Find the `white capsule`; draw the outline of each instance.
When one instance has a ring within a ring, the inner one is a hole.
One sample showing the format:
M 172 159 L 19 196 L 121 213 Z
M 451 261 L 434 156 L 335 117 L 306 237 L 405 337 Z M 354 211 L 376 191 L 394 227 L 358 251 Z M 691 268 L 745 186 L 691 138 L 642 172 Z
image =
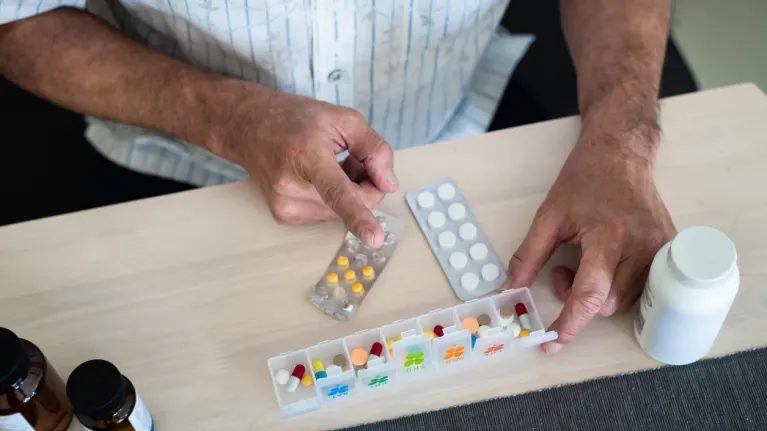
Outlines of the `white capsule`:
M 475 225 L 471 223 L 463 223 L 459 228 L 459 236 L 464 240 L 472 240 L 476 237 L 477 229 Z
M 514 338 L 518 337 L 521 331 L 521 329 L 520 325 L 515 322 L 511 322 L 507 327 L 507 330 L 511 332 Z
M 431 192 L 427 191 L 422 191 L 417 197 L 417 202 L 420 208 L 427 209 L 433 207 L 435 201 L 435 197 Z
M 452 184 L 446 183 L 439 186 L 437 190 L 438 195 L 441 200 L 446 201 L 452 200 L 455 196 L 455 188 Z
M 529 330 L 531 329 L 531 323 L 527 312 L 526 314 L 519 315 L 519 320 L 523 328 Z
M 487 246 L 483 243 L 474 243 L 470 248 L 469 252 L 471 256 L 475 261 L 479 261 L 485 259 L 488 254 L 488 250 Z
M 286 388 L 287 392 L 295 392 L 298 387 L 300 383 L 300 379 L 294 376 L 290 376 L 289 380 L 288 380 Z
M 444 226 L 446 219 L 444 213 L 437 211 L 432 211 L 428 216 L 427 220 L 429 225 L 433 229 L 438 229 Z
M 449 231 L 444 231 L 439 234 L 438 239 L 439 245 L 444 248 L 450 248 L 455 246 L 457 240 L 456 236 L 453 232 Z
M 372 354 L 368 356 L 366 367 L 367 369 L 380 364 L 383 363 L 383 359 L 380 357 Z
M 449 258 L 449 262 L 452 267 L 459 270 L 464 268 L 468 261 L 467 255 L 462 252 L 457 251 L 451 254 Z

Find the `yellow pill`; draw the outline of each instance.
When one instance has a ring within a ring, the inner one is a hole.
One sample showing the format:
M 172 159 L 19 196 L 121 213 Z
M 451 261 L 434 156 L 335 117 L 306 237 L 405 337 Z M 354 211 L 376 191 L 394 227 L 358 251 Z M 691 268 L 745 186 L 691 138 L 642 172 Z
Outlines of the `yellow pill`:
M 327 274 L 326 279 L 327 283 L 333 285 L 333 284 L 337 284 L 339 279 L 338 276 L 338 274 L 334 272 L 331 272 Z
M 424 330 L 424 332 L 429 338 L 429 340 L 433 340 L 436 336 L 433 331 L 434 330 L 428 329 L 426 330 Z
M 374 278 L 375 276 L 375 272 L 373 267 L 371 266 L 366 266 L 362 268 L 362 274 L 365 279 L 370 280 Z
M 342 269 L 344 269 L 348 268 L 349 264 L 349 260 L 347 256 L 342 255 L 338 257 L 336 262 L 338 267 Z
M 302 377 L 301 382 L 303 386 L 308 387 L 312 385 L 313 381 L 313 380 L 310 374 L 307 373 Z
M 360 282 L 354 282 L 351 287 L 352 293 L 353 293 L 358 296 L 364 294 L 365 288 L 364 290 L 364 285 Z
M 312 367 L 313 367 L 315 373 L 322 371 L 325 371 L 324 363 L 319 359 L 314 359 L 312 363 Z
M 530 335 L 530 331 L 527 329 L 522 329 L 520 332 L 518 337 L 521 338 L 526 337 Z
M 393 339 L 390 338 L 386 340 L 388 350 L 391 351 L 392 349 L 393 343 Z
M 356 280 L 356 275 L 355 271 L 351 269 L 347 269 L 344 273 L 344 279 L 349 282 L 352 282 Z

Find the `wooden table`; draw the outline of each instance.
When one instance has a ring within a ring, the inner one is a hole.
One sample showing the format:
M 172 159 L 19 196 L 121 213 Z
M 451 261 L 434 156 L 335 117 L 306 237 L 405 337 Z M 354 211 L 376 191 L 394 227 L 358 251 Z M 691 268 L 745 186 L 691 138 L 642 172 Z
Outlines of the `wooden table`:
M 37 343 L 65 377 L 81 361 L 97 357 L 112 360 L 136 385 L 155 416 L 157 430 L 226 430 L 327 428 L 373 421 L 598 377 L 659 366 L 639 349 L 631 332 L 630 316 L 596 319 L 573 344 L 554 357 L 535 351 L 505 360 L 478 365 L 450 381 L 431 377 L 332 405 L 291 420 L 281 420 L 265 363 L 270 356 L 457 303 L 428 247 L 406 207 L 402 192 L 389 196 L 380 207 L 406 220 L 406 232 L 396 254 L 353 322 L 335 322 L 309 306 L 306 289 L 319 277 L 345 232 L 339 221 L 304 227 L 285 227 L 274 224 L 264 203 L 252 185 L 241 183 L 176 194 L 0 228 L 0 324 Z M 741 85 L 665 100 L 662 109 L 664 140 L 657 167 L 657 183 L 679 229 L 692 224 L 710 224 L 727 232 L 738 246 L 742 287 L 711 356 L 767 345 L 767 190 L 767 97 L 753 85 Z M 508 259 L 524 235 L 534 213 L 578 134 L 578 118 L 568 118 L 395 153 L 402 191 L 412 189 L 445 175 L 456 179 L 502 259 Z M 550 289 L 547 270 L 532 291 L 546 322 L 551 322 L 560 308 Z M 554 262 L 573 261 L 572 249 L 556 253 Z

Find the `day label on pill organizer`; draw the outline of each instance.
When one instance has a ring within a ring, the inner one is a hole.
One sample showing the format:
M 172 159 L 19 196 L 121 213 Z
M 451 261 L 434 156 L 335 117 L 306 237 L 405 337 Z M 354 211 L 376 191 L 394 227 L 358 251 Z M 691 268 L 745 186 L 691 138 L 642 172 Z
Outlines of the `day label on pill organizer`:
M 468 203 L 453 179 L 445 177 L 434 183 L 416 190 L 410 191 L 405 194 L 406 201 L 429 245 L 455 293 L 463 301 L 474 299 L 494 291 L 501 287 L 507 281 L 505 266 L 491 247 Z
M 310 290 L 310 301 L 317 308 L 337 320 L 350 320 L 355 316 L 361 304 L 389 261 L 399 241 L 403 225 L 400 220 L 382 211 L 373 210 L 374 215 L 384 231 L 384 241 L 382 246 L 376 249 L 370 248 L 348 231 L 341 245 L 320 279 Z

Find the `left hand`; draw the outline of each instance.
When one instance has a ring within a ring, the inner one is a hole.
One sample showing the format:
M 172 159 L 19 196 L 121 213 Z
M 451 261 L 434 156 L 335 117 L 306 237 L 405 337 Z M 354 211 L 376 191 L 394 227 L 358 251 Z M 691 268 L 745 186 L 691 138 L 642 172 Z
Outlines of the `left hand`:
M 542 267 L 561 243 L 581 245 L 581 257 L 577 273 L 563 265 L 552 269 L 552 276 L 556 295 L 564 304 L 560 314 L 550 328 L 559 332 L 558 341 L 546 343 L 541 347 L 547 352 L 556 352 L 565 344 L 570 343 L 596 314 L 607 316 L 629 309 L 641 293 L 651 261 L 659 248 L 673 237 L 675 229 L 669 214 L 657 191 L 653 180 L 652 167 L 660 133 L 654 128 L 599 129 L 584 127 L 580 137 L 544 201 L 538 210 L 526 237 L 510 261 L 509 270 L 512 288 L 531 285 Z

